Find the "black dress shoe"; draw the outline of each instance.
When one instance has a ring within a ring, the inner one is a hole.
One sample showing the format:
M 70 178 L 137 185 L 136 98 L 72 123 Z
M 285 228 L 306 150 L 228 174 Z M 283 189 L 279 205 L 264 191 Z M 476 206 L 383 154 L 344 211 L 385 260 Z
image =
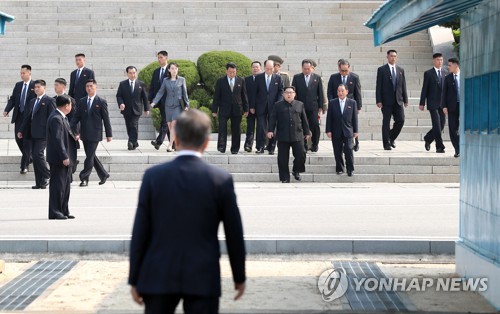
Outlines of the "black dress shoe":
M 105 184 L 108 178 L 110 177 L 109 174 L 108 175 L 101 179 L 101 182 L 100 180 L 99 185 L 101 185 Z
M 134 146 L 132 142 L 128 142 L 128 145 L 127 143 L 128 150 L 133 150 L 134 148 Z
M 436 153 L 445 153 L 445 150 L 443 149 L 436 149 Z
M 353 151 L 356 152 L 359 150 L 359 142 L 357 142 L 353 147 Z
M 66 218 L 69 219 L 75 219 L 75 216 L 71 215 L 67 215 Z
M 236 155 L 234 154 L 238 154 L 238 151 L 231 151 L 231 154 Z
M 270 155 L 274 155 L 274 150 L 269 150 L 268 154 Z
M 151 141 L 151 143 L 157 151 L 158 149 L 159 151 L 159 149 L 161 145 L 156 143 L 156 141 Z
M 312 151 L 310 152 L 318 152 L 318 147 L 317 146 L 313 146 L 310 150 Z
M 82 180 L 79 186 L 82 187 L 87 187 L 88 185 L 88 179 L 84 180 Z
M 49 217 L 49 220 L 64 220 L 69 219 L 65 216 L 58 216 L 54 217 Z
M 31 187 L 33 188 L 31 189 L 40 189 L 40 186 L 36 185 Z
M 138 147 L 139 147 L 139 145 L 137 141 L 136 143 L 134 143 L 133 147 L 134 145 L 134 149 Z
M 257 149 L 255 153 L 258 154 L 263 154 L 264 152 L 264 148 L 259 148 L 261 149 Z
M 384 150 L 392 150 L 391 146 L 386 146 L 385 145 Z
M 29 171 L 27 169 L 21 169 L 20 174 L 25 174 Z
M 391 140 L 390 142 L 390 146 L 393 148 L 396 148 L 395 140 Z
M 454 156 L 455 158 L 459 158 L 460 156 L 460 154 L 459 153 L 455 153 Z
M 301 178 L 300 173 L 296 172 L 292 172 L 292 174 L 297 181 L 301 181 Z
M 221 153 L 225 153 L 225 149 L 223 150 L 224 149 L 219 149 L 217 150 Z
M 281 183 L 290 183 L 290 179 L 286 180 L 281 181 Z
M 343 174 L 343 171 L 337 171 L 336 174 L 339 175 Z
M 246 152 L 251 152 L 252 150 L 252 148 L 250 147 L 245 146 L 244 149 Z
M 41 189 L 46 189 L 47 188 L 49 184 L 47 183 L 41 183 L 43 184 L 38 187 Z
M 352 171 L 347 171 L 347 175 L 350 177 L 352 177 L 353 174 Z
M 425 147 L 426 151 L 430 151 L 430 143 L 426 141 L 425 142 Z

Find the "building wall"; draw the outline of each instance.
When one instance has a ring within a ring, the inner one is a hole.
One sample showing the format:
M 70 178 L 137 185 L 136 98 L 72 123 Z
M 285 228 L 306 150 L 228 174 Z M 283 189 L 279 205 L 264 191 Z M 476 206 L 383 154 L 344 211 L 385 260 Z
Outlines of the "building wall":
M 461 172 L 460 219 L 460 240 L 457 246 L 457 271 L 462 275 L 470 277 L 477 276 L 488 276 L 490 286 L 485 295 L 496 307 L 500 309 L 500 127 L 500 41 L 496 40 L 500 26 L 500 0 L 487 0 L 462 15 L 461 26 L 461 78 L 462 94 L 460 130 Z M 478 267 L 485 262 L 492 267 Z

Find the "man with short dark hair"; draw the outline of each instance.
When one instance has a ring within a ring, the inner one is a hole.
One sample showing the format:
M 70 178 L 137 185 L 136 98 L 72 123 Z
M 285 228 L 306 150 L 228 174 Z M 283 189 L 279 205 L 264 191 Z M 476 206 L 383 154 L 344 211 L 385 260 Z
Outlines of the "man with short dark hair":
M 340 59 L 338 62 L 338 68 L 339 72 L 331 75 L 328 84 L 327 92 L 328 102 L 338 97 L 338 86 L 342 84 L 346 85 L 348 93 L 347 97 L 356 101 L 357 106 L 358 114 L 361 112 L 362 106 L 362 94 L 360 80 L 358 75 L 350 71 L 350 64 L 348 60 L 344 59 Z M 359 141 L 358 137 L 354 137 L 354 143 L 353 150 L 358 152 L 359 148 Z
M 245 77 L 245 82 L 248 100 L 249 106 L 250 108 L 255 101 L 255 81 L 256 75 L 262 72 L 261 67 L 261 61 L 252 61 L 251 67 L 252 75 Z M 256 115 L 251 110 L 246 118 L 247 120 L 247 129 L 245 142 L 244 147 L 245 152 L 251 152 L 253 147 L 255 131 L 256 121 Z
M 3 113 L 3 117 L 7 117 L 10 111 L 13 110 L 13 113 L 11 123 L 14 123 L 15 139 L 18 146 L 22 154 L 20 165 L 20 173 L 25 175 L 28 171 L 28 167 L 31 157 L 31 144 L 29 139 L 25 138 L 19 138 L 18 135 L 19 131 L 24 119 L 24 113 L 25 109 L 32 99 L 36 98 L 36 94 L 34 91 L 34 82 L 31 78 L 31 66 L 26 64 L 21 66 L 20 75 L 22 80 L 16 83 L 11 96 L 10 97 Z
M 396 147 L 395 141 L 399 135 L 403 127 L 405 119 L 404 108 L 408 106 L 408 97 L 404 69 L 396 64 L 397 58 L 397 51 L 392 49 L 387 51 L 387 57 L 388 63 L 378 68 L 377 72 L 376 89 L 376 106 L 381 109 L 383 115 L 382 128 L 382 139 L 384 150 L 390 150 Z M 391 116 L 394 120 L 394 124 L 392 130 L 390 127 Z
M 66 116 L 72 111 L 72 102 L 70 96 L 66 95 L 62 95 L 56 97 L 56 104 L 57 108 L 51 114 L 48 119 L 47 126 L 47 161 L 50 166 L 49 206 L 49 212 L 48 219 L 58 219 L 56 220 L 74 219 L 75 217 L 69 213 L 69 207 L 68 205 L 70 193 L 71 179 L 71 165 L 72 161 L 70 157 L 70 126 Z
M 144 82 L 137 79 L 137 68 L 134 66 L 128 66 L 126 69 L 128 79 L 120 82 L 116 96 L 119 109 L 125 120 L 128 138 L 128 150 L 134 150 L 139 146 L 138 141 L 138 127 L 139 119 L 144 109 L 146 116 L 149 116 L 149 110 L 150 110 Z
M 149 103 L 151 103 L 156 96 L 159 90 L 162 85 L 163 80 L 167 77 L 168 72 L 167 68 L 168 62 L 168 52 L 164 50 L 157 52 L 157 59 L 160 65 L 152 74 L 148 97 Z M 163 143 L 166 136 L 170 140 L 170 134 L 166 117 L 165 104 L 166 94 L 161 99 L 155 106 L 160 109 L 161 120 L 160 129 L 156 140 L 150 141 L 157 151 Z
M 311 143 L 312 141 L 311 150 L 313 152 L 317 152 L 319 143 L 320 133 L 320 128 L 318 118 L 318 114 L 323 114 L 324 97 L 324 93 L 322 79 L 318 74 L 313 73 L 312 64 L 313 62 L 309 59 L 304 59 L 302 62 L 302 73 L 297 74 L 293 77 L 292 86 L 295 86 L 297 100 L 301 101 L 304 105 L 306 114 L 308 119 L 308 124 L 312 133 Z M 306 140 L 304 143 L 306 153 L 309 148 Z
M 182 113 L 178 118 L 175 128 L 175 139 L 179 156 L 172 161 L 152 167 L 145 172 L 139 194 L 138 205 L 133 228 L 130 249 L 130 268 L 128 282 L 131 286 L 131 293 L 134 301 L 140 305 L 145 304 L 145 313 L 174 313 L 179 301 L 183 300 L 184 313 L 218 313 L 221 290 L 220 265 L 220 250 L 218 236 L 219 225 L 222 221 L 225 232 L 225 241 L 233 275 L 234 289 L 238 292 L 233 299 L 237 300 L 244 294 L 246 277 L 245 270 L 245 247 L 241 219 L 237 203 L 232 176 L 227 172 L 207 163 L 201 157 L 208 144 L 211 131 L 209 118 L 199 110 L 193 109 Z
M 84 187 L 88 186 L 89 177 L 94 167 L 100 179 L 99 185 L 105 184 L 110 174 L 105 170 L 102 164 L 95 154 L 99 142 L 102 141 L 102 127 L 104 123 L 107 142 L 112 141 L 112 131 L 109 117 L 108 106 L 106 100 L 96 95 L 97 89 L 97 84 L 96 80 L 92 79 L 86 83 L 86 89 L 88 96 L 79 100 L 77 104 L 78 108 L 74 117 L 71 121 L 71 127 L 77 138 L 82 140 L 86 156 L 84 164 L 84 168 L 79 175 L 81 181 L 80 186 Z M 75 128 L 80 121 L 80 132 Z
M 248 115 L 249 108 L 245 82 L 243 78 L 236 75 L 237 71 L 236 64 L 230 62 L 226 64 L 226 75 L 217 80 L 215 90 L 212 106 L 212 114 L 214 118 L 218 116 L 218 120 L 219 124 L 217 148 L 220 153 L 225 153 L 227 144 L 227 121 L 231 119 L 231 133 L 232 141 L 230 150 L 232 154 L 238 154 L 240 148 L 241 134 L 241 125 L 242 115 L 246 118 Z
M 86 86 L 86 82 L 91 79 L 95 79 L 94 71 L 86 67 L 85 66 L 85 54 L 81 53 L 75 54 L 75 61 L 77 69 L 71 72 L 70 77 L 70 85 L 68 94 L 72 97 L 78 102 L 82 97 L 87 97 Z
M 444 146 L 441 134 L 444 128 L 446 121 L 446 117 L 441 106 L 441 102 L 443 79 L 446 75 L 446 74 L 442 67 L 443 63 L 443 57 L 441 53 L 435 53 L 433 56 L 433 67 L 425 72 L 423 81 L 420 99 L 419 108 L 422 112 L 426 105 L 431 117 L 432 127 L 424 137 L 425 145 L 425 149 L 429 152 L 432 142 L 436 141 L 436 153 L 444 153 L 445 146 Z
M 267 137 L 270 139 L 276 137 L 278 152 L 278 162 L 279 178 L 282 183 L 290 183 L 289 159 L 290 149 L 291 147 L 294 158 L 293 164 L 292 174 L 297 181 L 301 181 L 300 173 L 305 172 L 305 160 L 306 154 L 304 148 L 304 141 L 310 138 L 310 132 L 306 114 L 303 103 L 295 99 L 295 86 L 290 86 L 284 88 L 284 100 L 276 103 L 270 116 L 269 120 Z
M 441 106 L 443 109 L 444 114 L 448 115 L 449 136 L 455 151 L 454 157 L 456 158 L 460 157 L 459 136 L 459 124 L 460 102 L 460 66 L 458 58 L 450 58 L 448 61 L 448 68 L 450 73 L 445 77 L 443 85 Z
M 48 180 L 50 176 L 50 172 L 45 157 L 45 150 L 47 143 L 46 139 L 47 119 L 55 108 L 55 102 L 53 98 L 45 95 L 46 83 L 44 80 L 37 80 L 35 83 L 35 91 L 37 98 L 31 100 L 29 104 L 25 109 L 24 119 L 19 131 L 18 136 L 20 138 L 26 138 L 31 140 L 31 147 L 35 177 L 35 186 L 31 187 L 34 189 L 45 189 L 48 184 Z

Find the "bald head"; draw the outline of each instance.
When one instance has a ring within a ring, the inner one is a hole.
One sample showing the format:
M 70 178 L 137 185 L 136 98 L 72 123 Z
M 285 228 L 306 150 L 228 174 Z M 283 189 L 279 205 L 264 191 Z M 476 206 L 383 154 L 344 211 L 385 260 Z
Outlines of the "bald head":
M 268 75 L 269 75 L 273 74 L 274 70 L 274 61 L 269 59 L 265 61 L 264 65 L 265 69 L 265 73 Z

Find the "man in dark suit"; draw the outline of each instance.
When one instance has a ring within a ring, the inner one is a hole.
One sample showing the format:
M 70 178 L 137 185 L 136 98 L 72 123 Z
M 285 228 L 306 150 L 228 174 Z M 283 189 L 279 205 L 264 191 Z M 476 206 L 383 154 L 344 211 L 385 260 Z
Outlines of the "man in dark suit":
M 93 71 L 85 66 L 85 54 L 81 53 L 75 54 L 75 61 L 77 69 L 71 72 L 70 77 L 70 82 L 69 95 L 74 98 L 78 102 L 82 98 L 87 96 L 86 86 L 86 82 L 91 79 L 95 79 L 95 75 Z
M 144 109 L 146 116 L 149 116 L 149 110 L 150 110 L 144 82 L 137 80 L 137 70 L 135 66 L 128 66 L 126 69 L 128 79 L 120 82 L 116 95 L 119 108 L 125 120 L 128 137 L 128 150 L 134 150 L 139 146 L 138 141 L 138 127 L 139 119 Z
M 456 58 L 450 58 L 448 61 L 448 68 L 450 73 L 445 77 L 443 84 L 441 107 L 443 108 L 444 114 L 448 115 L 448 122 L 450 139 L 455 150 L 454 158 L 458 158 L 460 156 L 459 137 L 459 122 L 460 100 L 460 69 L 459 60 Z
M 290 75 L 286 72 L 281 71 L 284 61 L 280 56 L 276 55 L 269 55 L 267 59 L 270 60 L 274 61 L 274 68 L 273 72 L 276 74 L 280 75 L 284 87 L 291 86 L 291 82 Z
M 60 220 L 69 219 L 74 219 L 75 217 L 69 213 L 69 208 L 68 204 L 70 195 L 71 175 L 70 140 L 70 126 L 66 116 L 71 112 L 72 104 L 70 97 L 66 95 L 61 95 L 56 98 L 57 109 L 52 112 L 48 119 L 47 126 L 47 160 L 50 166 L 49 208 L 49 213 L 48 218 Z
M 387 50 L 387 56 L 388 64 L 379 67 L 377 71 L 376 88 L 376 104 L 381 110 L 383 115 L 382 132 L 382 136 L 383 146 L 386 151 L 396 147 L 395 140 L 399 135 L 403 127 L 405 118 L 404 113 L 404 107 L 408 107 L 408 99 L 404 69 L 396 65 L 397 57 L 397 52 L 394 50 Z M 392 129 L 390 129 L 390 121 L 392 116 L 394 120 L 394 124 Z
M 46 84 L 45 80 L 36 80 L 34 88 L 37 98 L 31 100 L 29 104 L 25 109 L 23 121 L 18 134 L 18 138 L 26 138 L 30 140 L 31 144 L 31 148 L 35 177 L 35 186 L 31 187 L 34 189 L 45 189 L 48 184 L 48 180 L 50 176 L 50 172 L 45 157 L 47 120 L 49 116 L 55 108 L 55 104 L 54 99 L 45 94 Z
M 436 153 L 444 153 L 445 146 L 444 146 L 441 134 L 445 126 L 446 118 L 441 106 L 441 102 L 443 79 L 445 77 L 445 73 L 442 68 L 443 62 L 443 57 L 441 53 L 435 53 L 433 56 L 433 63 L 434 67 L 424 72 L 424 77 L 420 99 L 419 108 L 422 112 L 426 105 L 431 117 L 432 127 L 430 131 L 424 136 L 425 148 L 428 152 L 430 150 L 430 146 L 433 141 L 436 141 Z
M 184 313 L 218 313 L 219 299 L 221 294 L 218 229 L 220 222 L 224 225 L 226 244 L 237 294 L 234 299 L 238 299 L 244 294 L 246 277 L 245 272 L 245 249 L 242 224 L 234 189 L 232 175 L 204 161 L 201 156 L 208 144 L 210 136 L 210 121 L 206 115 L 195 109 L 182 113 L 177 120 L 175 140 L 179 153 L 177 159 L 146 170 L 140 190 L 137 210 L 132 235 L 130 250 L 130 269 L 128 281 L 134 301 L 140 304 L 145 303 L 145 313 L 174 313 L 179 301 L 183 299 Z
M 345 154 L 347 173 L 351 177 L 354 170 L 353 145 L 353 140 L 358 134 L 358 113 L 356 101 L 347 97 L 348 92 L 347 85 L 341 83 L 337 89 L 339 98 L 331 99 L 329 103 L 326 124 L 326 133 L 328 138 L 332 139 L 332 143 L 333 147 L 336 164 L 336 173 L 340 175 L 344 170 L 344 159 L 341 152 Z
M 292 174 L 297 181 L 301 181 L 300 173 L 305 171 L 305 160 L 306 154 L 304 148 L 304 142 L 310 138 L 310 132 L 306 114 L 303 103 L 295 99 L 295 87 L 291 86 L 284 88 L 284 100 L 276 103 L 270 116 L 267 135 L 269 139 L 275 137 L 277 141 L 278 153 L 278 160 L 279 178 L 282 183 L 290 183 L 289 160 L 290 149 L 291 147 L 294 158 L 293 164 Z
M 302 60 L 302 73 L 294 75 L 292 83 L 296 91 L 297 100 L 301 101 L 304 105 L 308 120 L 308 124 L 312 133 L 312 140 L 311 152 L 318 152 L 318 147 L 320 135 L 320 130 L 318 118 L 318 113 L 323 114 L 324 94 L 322 80 L 320 76 L 312 72 L 312 61 L 308 59 Z M 308 149 L 307 141 L 304 142 L 306 153 Z
M 283 100 L 283 85 L 281 75 L 273 73 L 274 67 L 274 62 L 271 60 L 266 60 L 264 64 L 265 68 L 265 73 L 257 75 L 255 81 L 256 85 L 255 102 L 251 106 L 250 111 L 255 113 L 257 117 L 257 141 L 256 145 L 257 151 L 255 152 L 260 154 L 264 153 L 264 149 L 267 149 L 270 155 L 274 154 L 276 143 L 274 138 L 270 139 L 266 148 L 266 142 L 267 124 L 275 103 Z
M 67 85 L 67 81 L 63 78 L 57 78 L 54 83 L 54 90 L 57 96 L 54 96 L 54 100 L 56 100 L 58 96 L 62 96 L 63 95 L 68 96 L 71 102 L 71 110 L 66 116 L 70 123 L 75 114 L 77 106 L 75 99 L 68 95 L 66 95 L 65 90 Z M 79 141 L 76 138 L 75 133 L 70 130 L 69 147 L 69 153 L 71 168 L 71 172 L 72 174 L 76 172 L 77 166 L 79 162 L 77 159 L 77 151 L 80 147 Z M 77 124 L 76 129 L 79 131 L 77 132 L 79 135 L 80 124 Z
M 252 75 L 245 77 L 245 83 L 249 105 L 250 108 L 255 100 L 255 81 L 256 75 L 262 72 L 261 67 L 261 63 L 258 61 L 253 61 L 251 66 L 252 68 Z M 246 118 L 247 120 L 247 129 L 245 142 L 244 147 L 245 152 L 251 152 L 253 147 L 255 130 L 256 120 L 256 115 L 251 110 Z
M 36 95 L 34 91 L 34 82 L 31 78 L 31 65 L 22 65 L 21 68 L 20 74 L 22 81 L 16 83 L 11 96 L 3 113 L 3 117 L 7 117 L 10 111 L 13 110 L 13 113 L 11 123 L 14 123 L 15 135 L 16 144 L 17 144 L 22 154 L 20 165 L 20 173 L 25 175 L 28 171 L 28 167 L 31 159 L 31 144 L 29 139 L 25 138 L 18 138 L 18 134 L 24 118 L 24 112 L 26 107 L 32 99 L 36 98 Z
M 102 164 L 95 154 L 98 145 L 102 138 L 102 127 L 104 123 L 107 142 L 112 141 L 112 131 L 109 116 L 108 108 L 106 100 L 96 95 L 97 89 L 97 82 L 94 80 L 89 80 L 86 85 L 86 91 L 89 96 L 81 99 L 76 103 L 78 107 L 75 115 L 71 121 L 70 125 L 77 138 L 82 140 L 86 156 L 84 164 L 84 168 L 79 175 L 81 181 L 80 186 L 84 187 L 88 186 L 89 177 L 94 167 L 100 179 L 99 185 L 105 184 L 110 175 L 104 168 Z M 80 122 L 80 131 L 78 134 L 77 125 Z
M 227 140 L 227 120 L 231 119 L 231 131 L 232 141 L 230 150 L 233 155 L 239 152 L 241 137 L 241 125 L 242 115 L 246 118 L 248 115 L 249 107 L 245 83 L 243 78 L 236 76 L 237 69 L 235 64 L 231 62 L 226 65 L 226 75 L 217 80 L 215 90 L 212 107 L 212 113 L 213 117 L 218 117 L 219 126 L 217 148 L 221 153 L 225 153 Z
M 168 52 L 163 50 L 157 53 L 157 59 L 160 65 L 160 67 L 155 70 L 152 75 L 148 97 L 149 103 L 151 103 L 156 96 L 162 84 L 163 80 L 167 77 Z M 157 108 L 159 108 L 161 116 L 161 125 L 158 136 L 156 140 L 150 141 L 157 151 L 163 143 L 166 136 L 170 141 L 170 134 L 168 126 L 168 123 L 166 119 L 165 104 L 166 94 L 161 99 L 156 105 Z
M 362 107 L 362 96 L 360 80 L 358 75 L 350 71 L 350 65 L 349 61 L 341 58 L 338 62 L 339 73 L 332 74 L 329 79 L 327 91 L 327 96 L 329 101 L 337 97 L 337 90 L 339 85 L 342 84 L 346 85 L 348 89 L 347 97 L 356 101 L 357 105 L 358 115 L 361 111 Z M 359 148 L 359 141 L 358 137 L 354 137 L 354 143 L 353 150 L 358 152 Z

